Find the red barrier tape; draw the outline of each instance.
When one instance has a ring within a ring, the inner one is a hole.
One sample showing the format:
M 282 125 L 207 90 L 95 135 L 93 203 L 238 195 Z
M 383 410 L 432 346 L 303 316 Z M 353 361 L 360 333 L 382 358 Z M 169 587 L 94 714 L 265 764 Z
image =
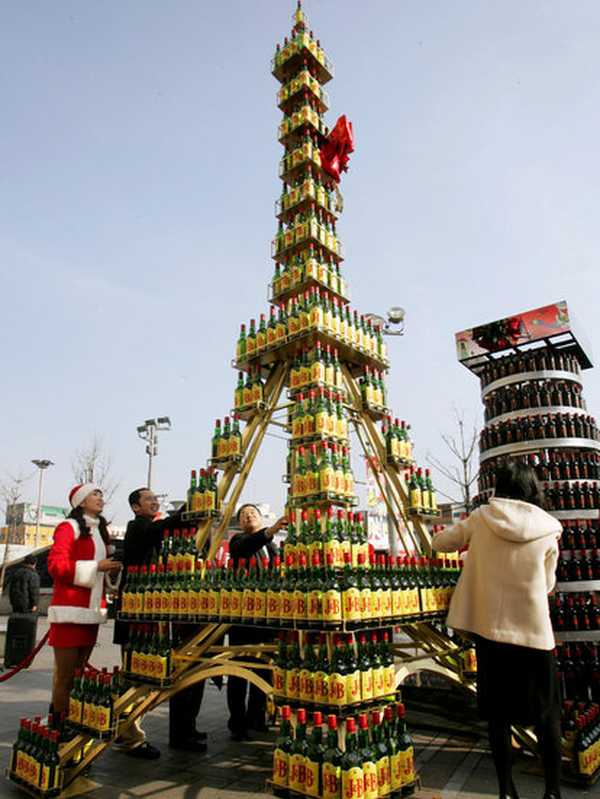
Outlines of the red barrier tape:
M 49 634 L 49 630 L 32 651 L 17 665 L 5 673 L 0 675 L 0 683 L 5 682 L 23 669 L 29 666 L 35 657 L 47 641 Z

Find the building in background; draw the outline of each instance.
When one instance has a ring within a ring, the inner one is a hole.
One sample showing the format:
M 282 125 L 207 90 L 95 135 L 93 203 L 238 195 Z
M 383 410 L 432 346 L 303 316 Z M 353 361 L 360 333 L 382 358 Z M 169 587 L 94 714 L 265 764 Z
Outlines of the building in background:
M 38 530 L 38 506 L 34 503 L 17 503 L 7 506 L 5 525 L 0 528 L 0 544 L 6 544 L 7 540 L 11 543 L 37 549 L 51 544 L 53 531 L 60 522 L 65 519 L 69 512 L 68 508 L 46 505 L 42 505 L 40 509 L 39 526 Z

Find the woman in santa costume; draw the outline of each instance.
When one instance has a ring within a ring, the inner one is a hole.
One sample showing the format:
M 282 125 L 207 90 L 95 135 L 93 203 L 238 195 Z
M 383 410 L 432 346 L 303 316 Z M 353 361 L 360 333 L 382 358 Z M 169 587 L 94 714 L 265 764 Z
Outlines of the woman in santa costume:
M 72 509 L 67 519 L 56 528 L 48 558 L 48 570 L 54 581 L 52 600 L 48 612 L 50 624 L 49 644 L 54 647 L 55 665 L 53 679 L 52 706 L 54 713 L 66 713 L 76 669 L 82 668 L 87 661 L 97 638 L 99 624 L 106 622 L 105 577 L 116 576 L 122 564 L 108 557 L 109 539 L 106 520 L 101 514 L 104 506 L 102 491 L 93 483 L 74 486 L 69 495 L 69 501 Z

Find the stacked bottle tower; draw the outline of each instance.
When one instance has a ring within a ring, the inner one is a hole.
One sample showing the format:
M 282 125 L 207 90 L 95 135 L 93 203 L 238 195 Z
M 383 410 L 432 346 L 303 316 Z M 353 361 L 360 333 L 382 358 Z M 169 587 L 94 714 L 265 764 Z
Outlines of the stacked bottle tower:
M 299 2 L 290 36 L 276 51 L 271 70 L 281 85 L 276 99 L 283 116 L 277 135 L 284 151 L 279 170 L 283 188 L 276 204 L 277 231 L 271 246 L 274 268 L 269 293 L 270 308 L 241 326 L 234 359 L 237 376 L 230 410 L 215 422 L 209 456 L 202 468 L 191 470 L 185 508 L 178 528 L 166 525 L 161 549 L 144 565 L 131 567 L 125 575 L 119 619 L 132 625 L 120 672 L 112 676 L 77 675 L 67 719 L 60 719 L 59 784 L 65 789 L 118 732 L 123 718 L 138 718 L 182 678 L 202 679 L 208 668 L 250 679 L 274 696 L 283 723 L 274 759 L 273 784 L 277 795 L 293 793 L 328 799 L 378 799 L 410 795 L 416 785 L 413 750 L 396 681 L 394 631 L 400 625 L 413 641 L 425 640 L 423 659 L 436 660 L 459 673 L 462 649 L 444 638 L 442 624 L 461 565 L 455 556 L 431 559 L 430 526 L 438 520 L 436 493 L 429 472 L 415 465 L 410 425 L 392 413 L 384 380 L 389 366 L 382 328 L 350 306 L 337 221 L 342 204 L 332 160 L 334 138 L 324 120 L 329 101 L 325 88 L 334 71 Z M 285 468 L 287 534 L 276 557 L 234 561 L 217 557 L 270 424 L 289 437 Z M 350 449 L 357 444 L 372 464 L 400 543 L 393 556 L 370 547 L 366 519 L 358 508 Z M 250 666 L 231 662 L 226 651 L 211 659 L 211 646 L 220 644 L 231 622 L 279 631 L 280 641 L 263 655 L 272 659 L 274 686 L 269 686 Z M 27 722 L 22 729 L 9 777 L 41 795 L 54 795 L 61 788 L 42 789 L 38 770 L 25 778 L 33 733 Z M 328 727 L 328 741 L 321 743 L 325 714 Z M 52 745 L 47 760 L 55 762 Z M 190 636 L 181 634 L 189 622 Z
M 518 459 L 535 467 L 544 489 L 547 510 L 559 519 L 563 527 L 555 593 L 550 598 L 550 611 L 555 631 L 563 702 L 563 723 L 567 745 L 565 755 L 573 772 L 589 778 L 600 766 L 600 762 L 590 754 L 596 751 L 600 669 L 597 646 L 600 641 L 600 529 L 600 443 L 595 419 L 589 414 L 583 397 L 582 370 L 593 366 L 572 326 L 566 302 L 561 302 L 457 334 L 459 359 L 480 378 L 485 424 L 480 436 L 479 502 L 485 502 L 493 492 L 495 467 L 506 458 Z

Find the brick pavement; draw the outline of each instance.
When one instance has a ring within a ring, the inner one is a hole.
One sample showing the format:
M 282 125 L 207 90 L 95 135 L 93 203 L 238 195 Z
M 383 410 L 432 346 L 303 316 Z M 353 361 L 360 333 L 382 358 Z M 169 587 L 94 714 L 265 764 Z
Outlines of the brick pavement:
M 205 755 L 194 755 L 168 749 L 168 706 L 162 706 L 145 718 L 144 724 L 149 740 L 162 749 L 162 757 L 154 762 L 137 761 L 117 752 L 109 751 L 93 764 L 89 777 L 100 786 L 85 795 L 93 799 L 128 799 L 132 797 L 147 797 L 151 799 L 254 799 L 264 796 L 265 781 L 270 775 L 273 733 L 257 737 L 253 741 L 240 744 L 231 742 L 227 729 L 227 712 L 224 693 L 211 684 L 207 687 L 199 722 L 200 728 L 208 732 L 209 752 Z M 417 759 L 423 785 L 418 799 L 447 799 L 493 797 L 497 795 L 493 767 L 481 725 L 473 724 L 469 710 L 443 714 L 432 713 L 432 707 L 412 707 L 409 700 L 408 720 L 417 750 Z M 52 666 L 52 651 L 46 646 L 31 668 L 4 684 L 0 684 L 0 765 L 4 771 L 20 717 L 46 713 Z M 540 778 L 530 773 L 534 762 L 531 757 L 517 757 L 514 777 L 522 799 L 542 799 L 543 784 Z M 112 623 L 102 628 L 91 662 L 96 666 L 111 666 L 119 661 L 119 649 L 112 645 Z M 584 791 L 566 786 L 563 793 L 564 799 L 574 799 L 600 795 L 600 786 Z M 16 787 L 0 778 L 0 798 L 23 796 Z M 40 636 L 46 630 L 45 619 L 40 621 Z

